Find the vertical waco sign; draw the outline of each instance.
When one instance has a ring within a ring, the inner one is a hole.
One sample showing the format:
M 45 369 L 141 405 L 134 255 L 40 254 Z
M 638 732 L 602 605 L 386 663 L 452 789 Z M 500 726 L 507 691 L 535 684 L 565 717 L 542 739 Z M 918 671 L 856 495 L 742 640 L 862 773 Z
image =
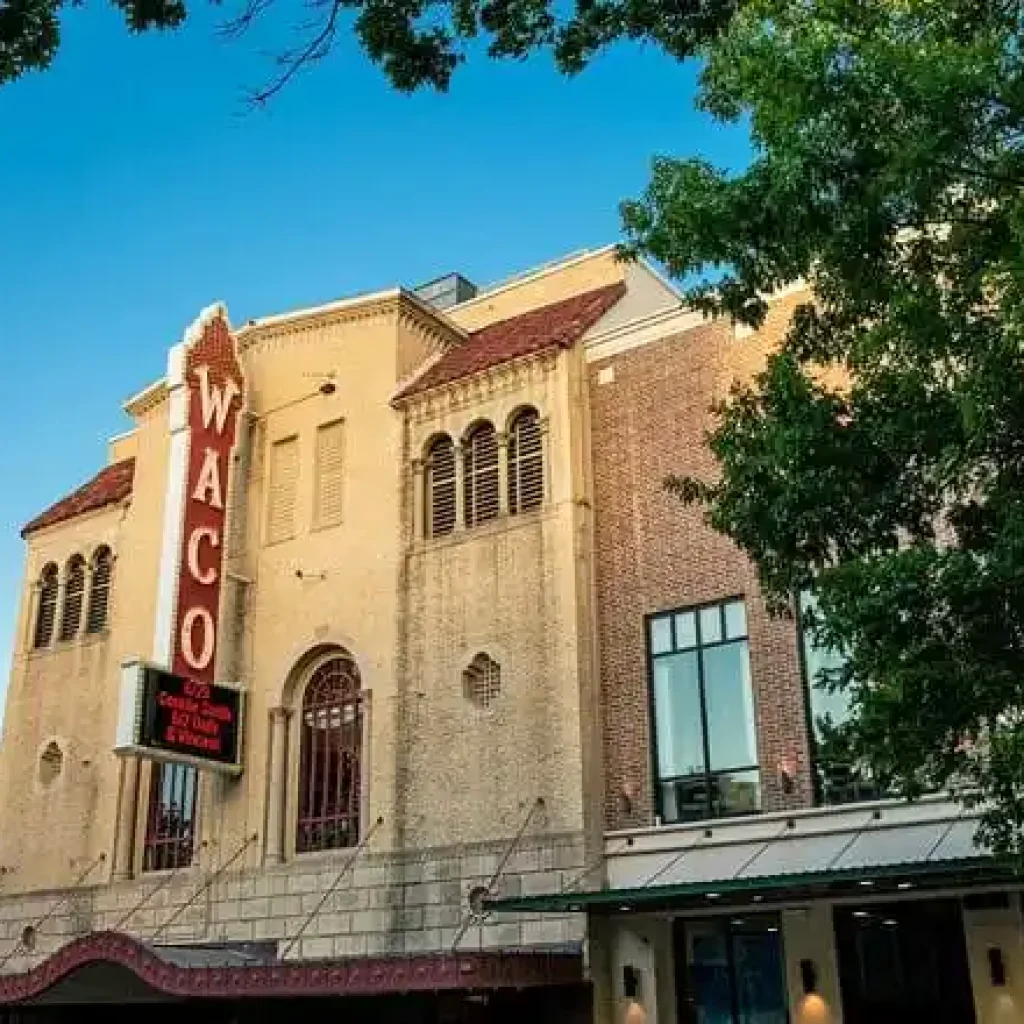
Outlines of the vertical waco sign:
M 220 608 L 225 556 L 227 512 L 232 465 L 245 398 L 244 377 L 223 305 L 208 306 L 169 354 L 167 380 L 170 439 L 152 660 L 152 664 L 179 679 L 168 684 L 178 692 L 173 701 L 164 693 L 155 692 L 143 661 L 130 662 L 122 667 L 122 693 L 116 750 L 174 759 L 175 737 L 195 737 L 194 730 L 211 729 L 214 712 L 222 711 L 227 687 L 216 685 L 215 676 L 220 635 Z M 161 709 L 172 718 L 163 751 L 154 749 L 145 726 Z M 206 760 L 200 747 L 190 757 L 186 741 L 182 759 L 238 770 L 237 744 L 240 722 L 234 720 L 236 756 Z M 149 705 L 162 701 L 160 710 Z

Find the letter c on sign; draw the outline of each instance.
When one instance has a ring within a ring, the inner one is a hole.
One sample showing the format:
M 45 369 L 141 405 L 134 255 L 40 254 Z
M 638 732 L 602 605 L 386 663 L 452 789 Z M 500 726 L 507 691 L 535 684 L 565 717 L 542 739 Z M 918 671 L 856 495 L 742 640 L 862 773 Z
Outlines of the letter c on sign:
M 208 667 L 213 657 L 215 634 L 215 625 L 211 614 L 205 607 L 197 606 L 189 609 L 182 618 L 180 641 L 180 649 L 185 660 L 193 670 L 202 671 Z M 194 645 L 194 634 L 197 621 L 201 622 L 203 635 L 201 651 L 197 656 Z
M 200 545 L 203 539 L 207 539 L 211 547 L 215 549 L 219 548 L 219 535 L 215 529 L 208 527 L 196 527 L 189 536 L 187 547 L 187 566 L 190 574 L 195 581 L 202 585 L 210 585 L 216 582 L 218 574 L 217 569 L 213 567 L 203 570 L 200 565 L 199 556 Z

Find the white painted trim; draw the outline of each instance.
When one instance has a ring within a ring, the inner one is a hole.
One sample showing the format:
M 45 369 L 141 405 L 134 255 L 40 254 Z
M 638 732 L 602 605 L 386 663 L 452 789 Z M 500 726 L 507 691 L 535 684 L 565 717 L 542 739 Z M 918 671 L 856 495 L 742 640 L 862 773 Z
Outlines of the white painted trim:
M 187 423 L 171 431 L 160 560 L 158 574 L 158 587 L 154 627 L 153 660 L 159 666 L 170 668 L 175 626 L 174 618 L 177 595 L 184 514 L 189 438 Z M 182 388 L 172 392 L 172 403 L 187 409 L 187 393 L 182 400 Z
M 596 249 L 586 250 L 571 254 L 563 258 L 520 273 L 514 276 L 503 280 L 479 292 L 473 297 L 451 308 L 460 312 L 481 301 L 557 272 L 606 254 L 617 247 L 614 243 Z
M 126 439 L 132 436 L 137 432 L 137 428 L 134 427 L 110 436 L 108 439 L 108 444 L 112 444 Z
M 669 336 L 691 330 L 711 321 L 702 313 L 682 306 L 659 311 L 649 316 L 623 324 L 604 332 L 584 337 L 583 342 L 585 361 L 590 364 L 654 342 Z
M 862 828 L 863 820 L 874 820 L 877 812 L 891 824 L 902 824 L 978 818 L 981 812 L 976 809 L 968 810 L 942 793 L 924 796 L 912 802 L 897 798 L 838 805 L 812 807 L 731 818 L 710 819 L 681 824 L 648 826 L 605 832 L 606 855 L 625 842 L 631 843 L 630 848 L 619 851 L 622 855 L 670 847 L 695 834 L 702 836 L 707 829 L 713 829 L 715 842 L 724 841 L 727 834 L 742 837 L 743 841 L 773 837 L 780 824 L 792 820 L 805 831 L 801 834 L 818 834 Z M 644 849 L 636 844 L 644 842 L 652 844 Z

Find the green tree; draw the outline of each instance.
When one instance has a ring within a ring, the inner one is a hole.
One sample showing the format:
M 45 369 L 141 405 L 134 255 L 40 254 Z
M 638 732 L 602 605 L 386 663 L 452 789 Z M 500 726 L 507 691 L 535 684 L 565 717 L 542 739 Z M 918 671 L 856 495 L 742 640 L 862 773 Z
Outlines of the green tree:
M 732 177 L 699 161 L 659 160 L 646 197 L 623 208 L 632 248 L 661 260 L 677 277 L 718 264 L 725 277 L 693 295 L 707 310 L 756 325 L 765 314 L 764 294 L 797 280 L 809 283 L 816 300 L 800 306 L 785 341 L 753 384 L 736 388 L 722 407 L 710 442 L 722 470 L 715 480 L 673 479 L 667 483 L 686 501 L 704 503 L 710 522 L 753 558 L 769 602 L 783 611 L 806 589 L 816 593 L 820 612 L 811 623 L 822 643 L 845 654 L 845 665 L 829 682 L 847 689 L 854 713 L 842 744 L 909 795 L 948 785 L 985 808 L 982 836 L 999 850 L 1024 854 L 1024 97 L 1021 3 L 992 0 L 752 0 L 706 50 L 700 104 L 723 122 L 748 117 L 755 149 L 750 168 Z
M 367 55 L 383 69 L 396 88 L 407 92 L 425 85 L 444 90 L 474 42 L 485 39 L 489 56 L 520 58 L 539 48 L 552 50 L 559 68 L 568 73 L 579 72 L 599 49 L 622 38 L 652 42 L 679 58 L 691 55 L 701 44 L 715 36 L 730 18 L 741 0 L 575 0 L 571 5 L 550 0 L 306 0 L 294 2 L 296 22 L 295 38 L 276 55 L 273 75 L 251 98 L 261 103 L 281 89 L 297 72 L 329 55 L 339 34 L 352 29 Z M 60 43 L 60 16 L 63 8 L 84 0 L 0 0 L 0 86 L 29 71 L 48 68 Z M 123 12 L 131 32 L 179 27 L 187 18 L 186 0 L 111 0 Z M 227 37 L 243 34 L 276 0 L 241 0 L 223 27 Z

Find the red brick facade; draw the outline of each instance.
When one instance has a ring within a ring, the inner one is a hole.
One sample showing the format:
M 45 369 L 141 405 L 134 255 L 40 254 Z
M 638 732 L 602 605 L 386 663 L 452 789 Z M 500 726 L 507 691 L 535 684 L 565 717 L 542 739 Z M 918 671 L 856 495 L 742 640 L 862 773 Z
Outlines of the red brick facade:
M 654 816 L 645 615 L 742 595 L 747 603 L 750 655 L 765 810 L 809 805 L 812 799 L 805 707 L 795 626 L 791 620 L 772 619 L 765 612 L 752 566 L 734 546 L 704 523 L 700 510 L 685 507 L 663 489 L 663 480 L 670 474 L 713 475 L 715 462 L 703 441 L 713 422 L 711 404 L 724 397 L 735 376 L 748 376 L 762 364 L 765 350 L 781 336 L 797 298 L 777 302 L 763 330 L 756 336 L 736 339 L 728 322 L 709 322 L 676 336 L 653 342 L 590 364 L 589 375 L 595 498 L 599 640 L 603 711 L 606 823 L 611 829 L 649 824 Z M 782 768 L 793 776 L 795 785 L 784 791 Z

